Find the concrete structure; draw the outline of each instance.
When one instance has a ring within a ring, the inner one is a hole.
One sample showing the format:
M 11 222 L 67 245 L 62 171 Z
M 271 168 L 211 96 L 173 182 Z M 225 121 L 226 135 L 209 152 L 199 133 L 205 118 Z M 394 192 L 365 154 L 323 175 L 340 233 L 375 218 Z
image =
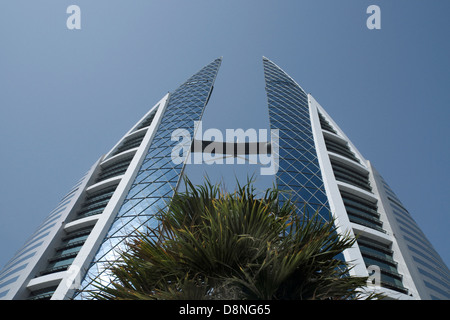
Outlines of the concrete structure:
M 172 157 L 178 143 L 171 138 L 175 129 L 186 129 L 188 150 L 194 151 L 195 121 L 199 121 L 209 100 L 222 59 L 218 58 L 204 67 L 173 92 L 166 95 L 105 155 L 99 159 L 64 198 L 0 273 L 0 299 L 86 299 L 94 281 L 109 283 L 108 265 L 116 260 L 120 251 L 126 248 L 125 242 L 133 232 L 157 224 L 154 215 L 158 209 L 164 208 L 177 188 L 184 170 L 187 156 L 184 152 L 180 162 L 174 162 Z M 367 288 L 384 294 L 393 299 L 450 299 L 450 280 L 448 268 L 433 248 L 395 194 L 369 161 L 362 156 L 344 133 L 314 98 L 303 90 L 293 79 L 267 58 L 263 58 L 271 130 L 277 130 L 277 148 L 264 145 L 264 149 L 277 159 L 276 182 L 279 188 L 286 191 L 300 204 L 305 204 L 309 212 L 318 210 L 325 218 L 331 213 L 336 220 L 338 231 L 358 235 L 357 245 L 344 252 L 344 258 L 355 265 L 351 272 L 356 276 L 370 276 L 375 281 Z M 200 140 L 201 150 L 214 144 Z M 248 155 L 249 144 L 241 150 Z

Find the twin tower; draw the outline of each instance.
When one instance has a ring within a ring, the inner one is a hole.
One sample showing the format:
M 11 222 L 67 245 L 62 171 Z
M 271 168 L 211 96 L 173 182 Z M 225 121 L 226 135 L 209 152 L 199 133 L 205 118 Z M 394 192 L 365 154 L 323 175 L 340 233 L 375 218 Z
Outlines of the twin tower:
M 155 213 L 169 202 L 181 180 L 190 152 L 203 152 L 208 148 L 218 149 L 220 141 L 195 141 L 195 123 L 199 122 L 209 100 L 222 59 L 218 58 L 204 67 L 174 91 L 166 95 L 141 118 L 106 155 L 102 156 L 63 198 L 57 206 L 0 273 L 0 299 L 28 299 L 39 300 L 88 299 L 94 281 L 108 283 L 109 277 L 107 266 L 118 259 L 118 254 L 125 249 L 125 241 L 134 231 L 156 225 Z M 450 283 L 449 270 L 399 199 L 369 161 L 364 158 L 342 131 L 312 96 L 306 93 L 291 77 L 267 58 L 263 58 L 263 63 L 271 131 L 271 141 L 253 148 L 250 142 L 231 143 L 232 147 L 221 151 L 232 155 L 257 153 L 270 157 L 277 187 L 288 192 L 293 199 L 326 216 L 331 212 L 339 232 L 348 232 L 358 236 L 356 245 L 344 252 L 344 259 L 354 265 L 350 275 L 373 277 L 373 283 L 368 283 L 368 288 L 394 299 L 450 299 Z M 199 149 L 190 149 L 186 152 L 178 152 L 176 162 L 173 155 L 180 142 L 172 137 L 177 130 L 189 139 L 185 145 L 200 145 Z

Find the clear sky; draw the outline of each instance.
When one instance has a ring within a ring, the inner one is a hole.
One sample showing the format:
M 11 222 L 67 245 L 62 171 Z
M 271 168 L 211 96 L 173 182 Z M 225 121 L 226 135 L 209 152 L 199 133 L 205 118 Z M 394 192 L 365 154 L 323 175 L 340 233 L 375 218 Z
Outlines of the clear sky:
M 0 269 L 11 258 L 59 201 L 100 156 L 105 153 L 166 93 L 175 89 L 196 71 L 216 58 L 223 56 L 214 92 L 204 116 L 204 126 L 218 128 L 268 128 L 268 117 L 261 56 L 266 56 L 280 66 L 322 105 L 361 152 L 375 166 L 399 197 L 446 263 L 450 265 L 449 235 L 449 150 L 450 60 L 449 24 L 450 0 L 422 1 L 302 0 L 204 0 L 36 1 L 2 0 L 0 4 L 0 137 L 1 162 L 0 171 Z M 216 179 L 242 174 L 244 167 L 205 166 L 188 172 L 206 172 Z M 381 30 L 369 30 L 366 26 L 367 6 L 377 4 L 381 10 Z M 81 10 L 81 30 L 69 30 L 66 25 L 68 5 L 77 4 Z M 270 186 L 270 179 L 259 179 L 258 187 Z

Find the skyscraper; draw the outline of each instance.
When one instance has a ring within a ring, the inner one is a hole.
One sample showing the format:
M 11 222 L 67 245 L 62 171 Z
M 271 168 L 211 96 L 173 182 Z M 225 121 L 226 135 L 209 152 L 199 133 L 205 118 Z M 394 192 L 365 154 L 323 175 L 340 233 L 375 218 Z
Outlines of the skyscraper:
M 399 299 L 450 299 L 450 283 L 449 270 L 399 199 L 369 161 L 364 158 L 344 133 L 314 98 L 308 94 L 291 78 L 270 60 L 263 58 L 271 126 L 280 128 L 280 148 L 279 170 L 276 177 L 278 188 L 291 191 L 294 197 L 318 209 L 328 207 L 335 218 L 338 229 L 342 232 L 348 231 L 358 236 L 357 245 L 344 253 L 346 260 L 354 263 L 353 275 L 368 275 L 378 271 L 381 291 L 391 297 Z
M 178 186 L 186 165 L 187 155 L 172 137 L 175 130 L 183 130 L 188 146 L 193 145 L 196 127 L 210 98 L 222 59 L 218 58 L 204 67 L 174 91 L 166 95 L 141 118 L 107 154 L 100 158 L 66 195 L 19 251 L 6 265 L 0 274 L 0 299 L 86 299 L 94 281 L 109 282 L 108 265 L 116 261 L 121 250 L 126 249 L 125 240 L 134 232 L 156 224 L 155 213 L 167 205 Z M 371 276 L 374 282 L 369 287 L 394 299 L 450 299 L 449 270 L 397 197 L 370 162 L 363 157 L 322 107 L 289 76 L 269 59 L 263 57 L 263 63 L 271 129 L 278 132 L 276 149 L 272 135 L 272 157 L 277 160 L 277 168 L 274 172 L 277 186 L 300 204 L 305 204 L 310 211 L 317 211 L 325 216 L 331 211 L 336 220 L 338 231 L 351 233 L 358 236 L 357 245 L 344 252 L 344 259 L 354 264 L 351 276 Z M 174 161 L 174 153 L 182 158 Z

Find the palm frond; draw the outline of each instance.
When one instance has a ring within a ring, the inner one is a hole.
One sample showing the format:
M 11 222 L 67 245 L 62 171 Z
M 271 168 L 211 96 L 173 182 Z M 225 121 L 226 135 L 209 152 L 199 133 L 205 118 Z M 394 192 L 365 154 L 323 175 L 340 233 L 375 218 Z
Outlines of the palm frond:
M 288 199 L 279 204 L 280 191 L 275 188 L 269 189 L 261 196 L 257 196 L 251 180 L 244 185 L 238 184 L 235 192 L 227 193 L 207 180 L 204 185 L 195 186 L 185 178 L 185 192 L 176 192 L 167 209 L 158 213 L 159 226 L 135 237 L 129 242 L 127 250 L 122 253 L 120 262 L 109 268 L 115 279 L 108 286 L 98 285 L 98 292 L 92 295 L 97 299 L 313 299 L 354 299 L 368 296 L 362 294 L 367 279 L 348 276 L 352 266 L 338 258 L 343 251 L 353 246 L 356 240 L 348 234 L 338 234 L 332 217 L 322 217 L 317 212 L 311 215 L 299 212 L 296 204 Z

